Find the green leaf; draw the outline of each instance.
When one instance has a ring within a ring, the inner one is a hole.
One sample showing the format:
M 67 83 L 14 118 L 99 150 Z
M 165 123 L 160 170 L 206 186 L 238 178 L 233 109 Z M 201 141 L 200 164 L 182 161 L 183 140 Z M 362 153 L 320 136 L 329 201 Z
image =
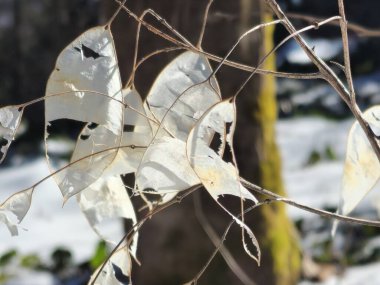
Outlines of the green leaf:
M 10 250 L 1 256 L 0 257 L 0 267 L 9 264 L 12 260 L 14 258 L 17 256 L 17 251 L 14 249 L 12 249 Z
M 95 270 L 98 267 L 105 261 L 108 255 L 106 244 L 106 242 L 104 241 L 100 241 L 97 246 L 94 254 L 90 261 L 90 264 L 91 268 Z
M 29 254 L 22 257 L 20 261 L 20 264 L 22 267 L 34 269 L 40 266 L 41 265 L 41 261 L 39 257 L 37 255 L 33 254 Z

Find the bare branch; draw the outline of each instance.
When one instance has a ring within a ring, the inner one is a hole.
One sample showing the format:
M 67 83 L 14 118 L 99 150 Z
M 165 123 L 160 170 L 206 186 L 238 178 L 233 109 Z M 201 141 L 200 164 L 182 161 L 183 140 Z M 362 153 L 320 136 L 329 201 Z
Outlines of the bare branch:
M 380 37 L 380 30 L 378 29 L 372 29 L 359 25 L 355 23 L 347 23 L 347 26 L 348 30 L 353 32 L 357 34 L 358 36 L 363 37 Z M 317 22 L 321 20 L 322 20 L 322 18 L 310 15 L 306 15 L 302 14 L 294 13 L 287 12 L 287 16 L 290 18 L 302 20 L 311 23 Z M 339 21 L 329 22 L 330 25 L 340 26 L 340 25 Z
M 205 30 L 207 23 L 208 16 L 209 12 L 209 10 L 214 0 L 208 0 L 208 3 L 205 9 L 202 25 L 198 41 L 196 47 L 197 45 L 197 48 L 201 49 L 202 41 L 204 36 Z
M 119 5 L 118 9 L 117 9 L 108 21 L 106 25 L 107 28 L 110 28 L 113 22 L 121 10 L 123 5 L 126 3 L 126 0 L 123 0 Z
M 303 210 L 326 218 L 333 219 L 348 223 L 363 225 L 367 226 L 380 227 L 380 221 L 375 221 L 364 219 L 354 218 L 347 216 L 334 213 L 319 209 L 315 208 L 299 203 L 295 201 L 281 196 L 263 188 L 252 183 L 251 183 L 243 178 L 240 178 L 241 183 L 246 187 L 251 190 L 257 193 L 264 195 L 273 199 L 278 199 L 287 204 Z
M 148 10 L 144 10 L 139 18 L 136 35 L 134 56 L 132 72 L 130 78 L 127 83 L 128 85 L 130 81 L 134 86 L 134 80 L 135 74 L 137 67 L 137 60 L 139 45 L 139 41 L 141 29 L 141 24 L 146 23 L 144 20 L 145 16 L 149 14 L 153 16 L 156 20 L 167 28 L 185 44 L 188 46 L 193 47 L 193 46 L 190 41 L 189 41 L 172 27 L 166 20 L 159 15 L 153 10 L 151 9 L 146 9 Z M 120 6 L 124 6 L 125 3 L 124 3 Z
M 209 59 L 218 62 L 222 62 L 223 58 L 201 50 L 195 47 L 190 46 L 166 34 L 153 26 L 142 20 L 128 8 L 124 5 L 122 7 L 125 12 L 132 17 L 150 31 L 160 37 L 166 40 L 171 42 L 177 46 L 182 47 L 188 50 L 205 55 Z M 256 70 L 255 72 L 259 74 L 266 74 L 281 77 L 297 79 L 322 79 L 322 75 L 318 72 L 314 73 L 286 73 L 260 69 L 240 63 L 232 61 L 226 60 L 224 64 L 244 71 L 252 72 Z M 121 1 L 117 0 L 113 0 L 120 4 L 121 4 Z
M 342 99 L 347 105 L 350 109 L 362 128 L 366 135 L 372 147 L 375 152 L 378 159 L 380 162 L 380 148 L 377 141 L 376 137 L 369 125 L 364 119 L 361 112 L 356 104 L 352 104 L 351 99 L 351 94 L 330 67 L 319 57 L 315 53 L 312 48 L 310 48 L 303 38 L 299 35 L 296 35 L 294 38 L 298 44 L 304 51 L 313 63 L 314 63 L 321 73 L 322 77 L 333 87 Z M 273 11 L 279 19 L 283 20 L 283 24 L 291 35 L 297 31 L 281 9 L 275 0 L 265 0 L 267 4 Z
M 94 285 L 96 281 L 106 264 L 115 253 L 123 244 L 127 239 L 127 246 L 130 244 L 133 238 L 133 235 L 137 233 L 139 229 L 143 226 L 145 222 L 151 218 L 156 214 L 177 203 L 181 203 L 182 200 L 203 186 L 201 184 L 197 184 L 184 191 L 183 190 L 184 194 L 177 196 L 177 198 L 163 205 L 159 206 L 148 213 L 138 222 L 134 225 L 132 227 L 124 236 L 114 248 L 105 261 L 104 261 L 94 279 L 90 285 Z
M 341 17 L 339 21 L 341 30 L 342 41 L 343 47 L 344 61 L 345 73 L 349 88 L 350 92 L 351 104 L 355 105 L 356 104 L 355 93 L 352 76 L 351 69 L 350 57 L 349 46 L 347 28 L 347 21 L 346 19 L 343 0 L 338 0 L 339 11 L 340 17 Z
M 302 33 L 309 30 L 318 28 L 323 25 L 331 21 L 335 20 L 340 17 L 335 16 L 330 18 L 329 18 L 322 21 L 313 25 L 308 26 L 301 29 L 289 35 L 284 39 L 276 46 L 265 55 L 259 62 L 258 67 L 260 67 L 265 61 L 268 57 L 276 51 L 284 44 L 289 40 L 300 35 Z M 255 70 L 251 72 L 251 73 L 246 79 L 235 94 L 234 96 L 237 96 L 243 89 L 253 76 L 256 74 L 256 70 Z
M 245 285 L 255 285 L 255 284 L 239 265 L 238 263 L 228 249 L 223 245 L 224 239 L 220 239 L 215 231 L 208 221 L 203 211 L 203 210 L 200 198 L 200 195 L 197 191 L 194 195 L 194 208 L 195 214 L 204 231 L 205 231 L 209 238 L 217 249 L 219 250 L 222 256 L 231 270 L 241 282 Z M 193 280 L 201 278 L 199 272 Z M 209 263 L 208 262 L 201 272 L 203 273 Z

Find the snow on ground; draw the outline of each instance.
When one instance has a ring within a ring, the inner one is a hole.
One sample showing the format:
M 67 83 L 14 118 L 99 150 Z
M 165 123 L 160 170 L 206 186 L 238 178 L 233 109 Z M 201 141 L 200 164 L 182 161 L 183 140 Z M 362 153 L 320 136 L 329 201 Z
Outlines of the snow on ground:
M 285 172 L 302 169 L 306 165 L 311 152 L 315 150 L 322 153 L 328 146 L 334 151 L 339 161 L 343 160 L 345 152 L 347 135 L 349 129 L 352 124 L 353 120 L 337 121 L 333 121 L 318 117 L 307 117 L 305 118 L 300 118 L 281 120 L 277 123 L 277 142 L 280 148 L 282 156 L 283 168 Z
M 292 199 L 307 205 L 318 208 L 329 207 L 337 207 L 339 202 L 340 188 L 348 132 L 354 120 L 332 121 L 317 117 L 299 118 L 278 121 L 277 126 L 277 141 L 279 145 L 283 161 L 283 177 L 288 196 Z M 324 282 L 318 283 L 302 281 L 299 285 L 355 285 L 359 284 L 376 285 L 380 284 L 380 263 L 373 263 L 368 265 L 348 267 L 341 276 L 333 276 Z M 364 217 L 369 208 L 380 207 L 380 190 L 378 186 L 360 203 L 356 212 Z M 288 206 L 289 215 L 294 219 L 315 217 L 315 215 Z M 321 161 L 311 165 L 307 164 L 312 150 L 321 154 Z M 337 160 L 329 160 L 322 155 L 327 147 L 331 148 L 336 156 Z M 309 235 L 312 240 L 327 238 L 316 235 Z M 377 240 L 373 240 L 367 247 L 376 246 Z M 367 251 L 373 252 L 370 247 Z M 302 243 L 308 243 L 305 239 Z
M 380 263 L 374 263 L 362 266 L 354 266 L 348 269 L 340 276 L 335 276 L 329 279 L 324 282 L 317 282 L 319 283 L 304 281 L 297 285 L 356 285 L 360 284 L 367 285 L 376 285 L 380 284 Z
M 288 196 L 293 199 L 306 205 L 319 208 L 328 207 L 337 207 L 340 199 L 340 188 L 348 133 L 353 121 L 352 119 L 341 121 L 334 121 L 319 117 L 307 117 L 282 120 L 277 123 L 277 141 L 281 152 L 283 167 L 283 177 Z M 380 191 L 376 191 L 376 187 L 358 206 L 358 211 L 365 209 L 369 206 L 373 208 L 375 206 L 374 202 L 379 201 L 380 205 Z M 312 216 L 304 211 L 299 210 L 293 207 L 288 207 L 288 212 L 293 219 Z M 320 161 L 311 165 L 307 165 L 312 151 L 319 153 L 321 157 Z M 332 160 L 326 157 L 326 151 L 329 147 L 337 158 Z
M 42 259 L 46 261 L 55 248 L 62 246 L 68 248 L 71 252 L 75 261 L 80 262 L 88 259 L 93 253 L 99 239 L 90 227 L 87 221 L 80 211 L 75 198 L 71 198 L 62 208 L 62 196 L 53 179 L 49 179 L 36 188 L 33 198 L 30 210 L 21 224 L 19 236 L 11 237 L 7 229 L 4 225 L 0 225 L 0 255 L 11 248 L 15 248 L 20 254 L 26 254 L 37 253 Z M 49 174 L 47 164 L 43 158 L 38 159 L 16 167 L 2 168 L 0 171 L 0 201 L 4 201 L 5 198 L 18 191 L 31 186 L 39 180 Z M 122 228 L 121 224 L 115 224 L 111 227 L 115 234 L 122 235 Z
M 342 43 L 341 39 L 336 39 L 328 40 L 321 38 L 309 38 L 305 35 L 304 38 L 309 45 L 313 47 L 317 55 L 324 60 L 330 60 L 336 57 L 342 50 Z M 279 66 L 286 60 L 293 64 L 299 64 L 301 65 L 310 64 L 310 60 L 304 51 L 299 46 L 295 41 L 288 41 L 277 53 L 277 65 Z M 355 50 L 356 45 L 357 45 L 355 41 L 350 42 L 350 49 Z
M 279 121 L 277 125 L 277 141 L 279 145 L 281 153 L 283 166 L 283 177 L 286 189 L 290 198 L 313 207 L 321 208 L 324 206 L 337 206 L 339 199 L 339 188 L 341 176 L 343 172 L 343 161 L 345 153 L 347 134 L 353 120 L 341 121 L 330 121 L 322 118 L 314 117 L 310 118 L 299 118 Z M 307 216 L 308 214 L 293 207 L 288 207 L 289 214 L 293 219 L 302 216 Z M 313 151 L 319 153 L 321 157 L 321 161 L 312 165 L 308 165 L 309 156 Z M 337 160 L 328 160 L 323 156 L 329 147 L 336 156 Z
M 7 281 L 5 285 L 55 285 L 57 284 L 54 278 L 51 274 L 43 272 L 38 272 L 26 270 L 18 270 L 14 278 L 13 278 L 8 281 Z

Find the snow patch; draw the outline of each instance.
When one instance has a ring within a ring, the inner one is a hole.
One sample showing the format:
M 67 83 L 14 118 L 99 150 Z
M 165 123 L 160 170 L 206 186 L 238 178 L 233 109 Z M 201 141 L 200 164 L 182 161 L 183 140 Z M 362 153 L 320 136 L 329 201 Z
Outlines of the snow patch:
M 70 250 L 76 262 L 83 262 L 91 257 L 99 240 L 98 236 L 94 233 L 79 208 L 75 198 L 70 199 L 62 208 L 63 200 L 59 190 L 53 179 L 51 178 L 37 187 L 34 193 L 32 204 L 30 210 L 21 224 L 20 235 L 12 238 L 4 225 L 0 225 L 0 254 L 5 252 L 12 248 L 16 249 L 21 254 L 26 254 L 37 253 L 43 260 L 47 261 L 52 251 L 58 247 L 64 247 Z M 39 159 L 29 162 L 22 166 L 2 168 L 0 172 L 0 202 L 12 194 L 25 188 L 29 187 L 41 179 L 50 174 L 44 157 Z M 122 235 L 123 231 L 121 222 L 110 225 L 117 236 Z

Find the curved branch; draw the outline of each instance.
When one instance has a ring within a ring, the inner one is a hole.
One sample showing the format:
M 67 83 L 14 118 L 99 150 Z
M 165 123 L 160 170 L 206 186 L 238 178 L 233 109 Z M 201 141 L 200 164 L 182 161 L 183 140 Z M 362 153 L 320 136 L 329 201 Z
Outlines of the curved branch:
M 166 34 L 160 30 L 141 19 L 128 8 L 122 4 L 122 2 L 118 0 L 113 0 L 119 4 L 126 13 L 140 23 L 146 28 L 153 33 L 162 38 L 174 44 L 179 47 L 182 47 L 188 50 L 205 55 L 208 59 L 221 63 L 224 57 L 217 56 L 213 54 L 203 51 L 196 47 L 191 46 L 176 39 Z M 272 75 L 277 77 L 281 77 L 295 79 L 321 79 L 323 78 L 319 72 L 311 73 L 293 73 L 279 72 L 268 70 L 261 69 L 233 61 L 227 60 L 224 63 L 224 64 L 231 67 L 245 71 L 250 72 L 254 71 L 259 74 L 263 74 Z
M 268 190 L 254 184 L 248 181 L 243 178 L 240 178 L 241 183 L 247 188 L 258 193 L 266 196 L 270 198 L 280 200 L 287 204 L 303 210 L 320 216 L 325 218 L 334 219 L 344 222 L 349 223 L 363 225 L 367 226 L 380 227 L 380 221 L 376 221 L 351 217 L 334 213 L 316 208 L 311 207 L 297 202 L 293 200 L 283 197 Z
M 367 121 L 363 117 L 362 113 L 356 103 L 353 104 L 351 97 L 353 96 L 351 92 L 347 89 L 343 83 L 334 72 L 321 58 L 316 55 L 314 51 L 306 42 L 300 35 L 296 35 L 294 38 L 298 44 L 303 50 L 319 70 L 324 79 L 332 86 L 341 98 L 346 104 L 350 109 L 355 118 L 360 125 L 370 143 L 376 155 L 378 160 L 380 161 L 380 147 L 377 140 L 376 136 Z M 290 34 L 296 33 L 296 29 L 282 10 L 278 3 L 274 0 L 265 0 L 268 6 L 269 6 L 279 19 L 283 21 L 284 26 Z M 342 24 L 341 19 L 339 24 Z M 342 12 L 342 9 L 339 10 Z M 345 69 L 347 70 L 347 66 Z
M 204 231 L 205 231 L 209 238 L 215 246 L 216 250 L 215 254 L 213 254 L 202 270 L 194 277 L 193 282 L 194 284 L 196 280 L 198 280 L 213 258 L 218 250 L 231 270 L 241 282 L 245 285 L 255 285 L 256 283 L 252 280 L 241 267 L 227 248 L 223 243 L 230 227 L 229 225 L 225 232 L 225 233 L 221 239 L 216 232 L 207 219 L 203 210 L 201 201 L 199 193 L 197 192 L 194 197 L 194 208 L 195 214 Z M 231 226 L 235 221 L 233 220 L 230 224 Z
M 347 23 L 347 29 L 357 34 L 358 36 L 363 37 L 380 37 L 380 29 L 373 29 L 365 27 L 355 23 Z M 322 18 L 311 15 L 307 15 L 295 13 L 287 12 L 287 16 L 290 18 L 297 19 L 311 23 L 322 20 Z M 328 24 L 333 25 L 339 27 L 340 25 L 338 21 L 334 22 L 331 22 Z

